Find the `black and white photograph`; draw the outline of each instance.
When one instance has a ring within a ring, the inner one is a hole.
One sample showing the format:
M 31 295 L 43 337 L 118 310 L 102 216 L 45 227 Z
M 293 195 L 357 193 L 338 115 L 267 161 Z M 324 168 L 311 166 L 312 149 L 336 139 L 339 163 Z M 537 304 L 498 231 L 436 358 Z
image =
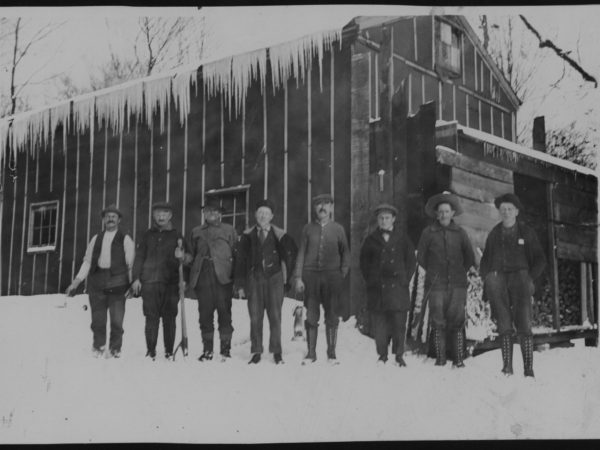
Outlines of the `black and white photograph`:
M 600 150 L 600 5 L 494 6 L 325 5 L 253 6 L 0 6 L 0 356 L 0 444 L 106 444 L 110 443 L 240 444 L 581 439 L 600 439 L 600 375 L 598 265 L 598 154 Z

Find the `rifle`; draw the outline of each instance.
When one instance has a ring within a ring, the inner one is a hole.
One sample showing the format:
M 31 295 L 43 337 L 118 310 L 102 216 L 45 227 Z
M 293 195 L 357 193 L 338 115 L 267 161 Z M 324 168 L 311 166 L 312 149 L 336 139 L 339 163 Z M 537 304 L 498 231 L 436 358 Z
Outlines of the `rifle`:
M 187 358 L 188 352 L 188 341 L 186 324 L 185 313 L 185 284 L 183 274 L 183 263 L 180 259 L 179 264 L 179 295 L 181 307 L 181 325 L 182 335 L 180 343 L 177 346 L 173 354 L 173 360 L 175 360 L 175 356 L 179 348 L 181 348 L 183 356 Z M 183 243 L 181 238 L 178 238 L 178 248 L 183 249 Z

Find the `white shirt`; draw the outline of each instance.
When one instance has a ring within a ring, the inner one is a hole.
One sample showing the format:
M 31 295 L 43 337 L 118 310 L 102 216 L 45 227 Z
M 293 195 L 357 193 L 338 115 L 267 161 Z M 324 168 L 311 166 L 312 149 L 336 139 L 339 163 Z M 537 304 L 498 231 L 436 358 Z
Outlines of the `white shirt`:
M 104 269 L 110 268 L 111 260 L 111 246 L 117 230 L 112 231 L 105 231 L 98 261 L 98 267 Z M 80 280 L 84 280 L 88 276 L 91 265 L 93 251 L 97 237 L 97 235 L 94 235 L 87 247 L 83 262 L 77 275 L 76 278 Z M 124 250 L 127 267 L 131 270 L 135 255 L 135 246 L 133 240 L 127 235 L 124 236 Z

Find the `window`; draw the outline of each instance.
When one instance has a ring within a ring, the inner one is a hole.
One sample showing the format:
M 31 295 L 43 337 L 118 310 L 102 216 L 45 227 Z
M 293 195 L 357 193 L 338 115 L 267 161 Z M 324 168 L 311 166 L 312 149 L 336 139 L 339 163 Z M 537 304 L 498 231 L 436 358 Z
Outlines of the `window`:
M 445 71 L 447 76 L 457 77 L 461 76 L 461 52 L 460 45 L 461 39 L 460 31 L 448 23 L 441 20 L 437 20 L 436 25 L 436 68 Z
M 249 226 L 249 211 L 248 207 L 249 201 L 249 189 L 250 185 L 241 185 L 234 187 L 215 189 L 206 192 L 206 201 L 218 201 L 221 206 L 224 210 L 222 216 L 222 221 L 231 224 L 239 235 Z
M 53 251 L 56 249 L 58 221 L 58 215 L 59 201 L 49 201 L 51 202 L 33 203 L 30 205 L 29 218 L 28 253 Z

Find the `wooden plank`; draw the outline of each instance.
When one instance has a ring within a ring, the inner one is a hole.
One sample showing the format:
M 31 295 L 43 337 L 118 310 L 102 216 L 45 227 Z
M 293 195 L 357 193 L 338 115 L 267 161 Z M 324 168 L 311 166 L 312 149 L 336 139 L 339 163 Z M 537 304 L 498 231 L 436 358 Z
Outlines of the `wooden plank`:
M 474 158 L 460 153 L 446 151 L 442 149 L 436 149 L 436 153 L 437 161 L 441 163 L 462 169 L 468 172 L 474 173 L 493 180 L 497 180 L 512 185 L 513 183 L 513 171 L 507 169 L 483 160 Z
M 476 174 L 472 172 L 468 172 L 460 168 L 454 167 L 451 172 L 451 189 L 456 193 L 463 196 L 483 202 L 493 202 L 496 197 L 509 192 L 514 192 L 512 183 L 508 183 L 492 179 Z
M 498 222 L 498 221 L 482 215 L 469 212 L 465 212 L 459 216 L 455 217 L 455 221 L 458 225 L 463 226 L 469 226 L 476 229 L 481 230 L 485 230 L 490 231 Z
M 570 243 L 589 248 L 593 250 L 597 248 L 597 231 L 595 227 L 572 226 L 562 224 L 558 225 L 555 225 L 555 229 L 556 239 L 560 242 Z
M 554 206 L 554 183 L 547 183 L 547 192 L 546 197 L 548 216 L 547 214 L 548 226 L 548 253 L 550 256 L 549 264 L 550 270 L 550 283 L 553 302 L 553 323 L 556 330 L 560 330 L 559 279 L 558 275 L 557 246 L 555 233 L 555 229 L 552 223 L 552 218 L 554 214 L 553 210 Z
M 557 258 L 578 261 L 584 261 L 593 263 L 597 263 L 598 257 L 596 248 L 592 248 L 571 243 L 558 241 L 556 245 L 557 249 Z
M 580 207 L 572 204 L 556 203 L 554 213 L 554 220 L 561 222 L 575 224 L 586 224 L 593 225 L 597 223 L 598 215 L 597 211 Z
M 587 263 L 581 261 L 580 266 L 580 285 L 581 317 L 581 324 L 584 324 L 588 319 L 588 308 L 587 303 L 588 303 L 587 280 Z
M 558 183 L 555 189 L 556 197 L 556 202 L 573 206 L 576 206 L 594 211 L 598 211 L 597 202 L 597 190 L 589 191 L 583 190 L 584 186 L 580 185 L 569 185 Z
M 394 53 L 403 57 L 415 61 L 414 35 L 414 22 L 412 18 L 408 18 L 397 21 L 393 25 L 393 36 L 394 38 L 393 43 Z

